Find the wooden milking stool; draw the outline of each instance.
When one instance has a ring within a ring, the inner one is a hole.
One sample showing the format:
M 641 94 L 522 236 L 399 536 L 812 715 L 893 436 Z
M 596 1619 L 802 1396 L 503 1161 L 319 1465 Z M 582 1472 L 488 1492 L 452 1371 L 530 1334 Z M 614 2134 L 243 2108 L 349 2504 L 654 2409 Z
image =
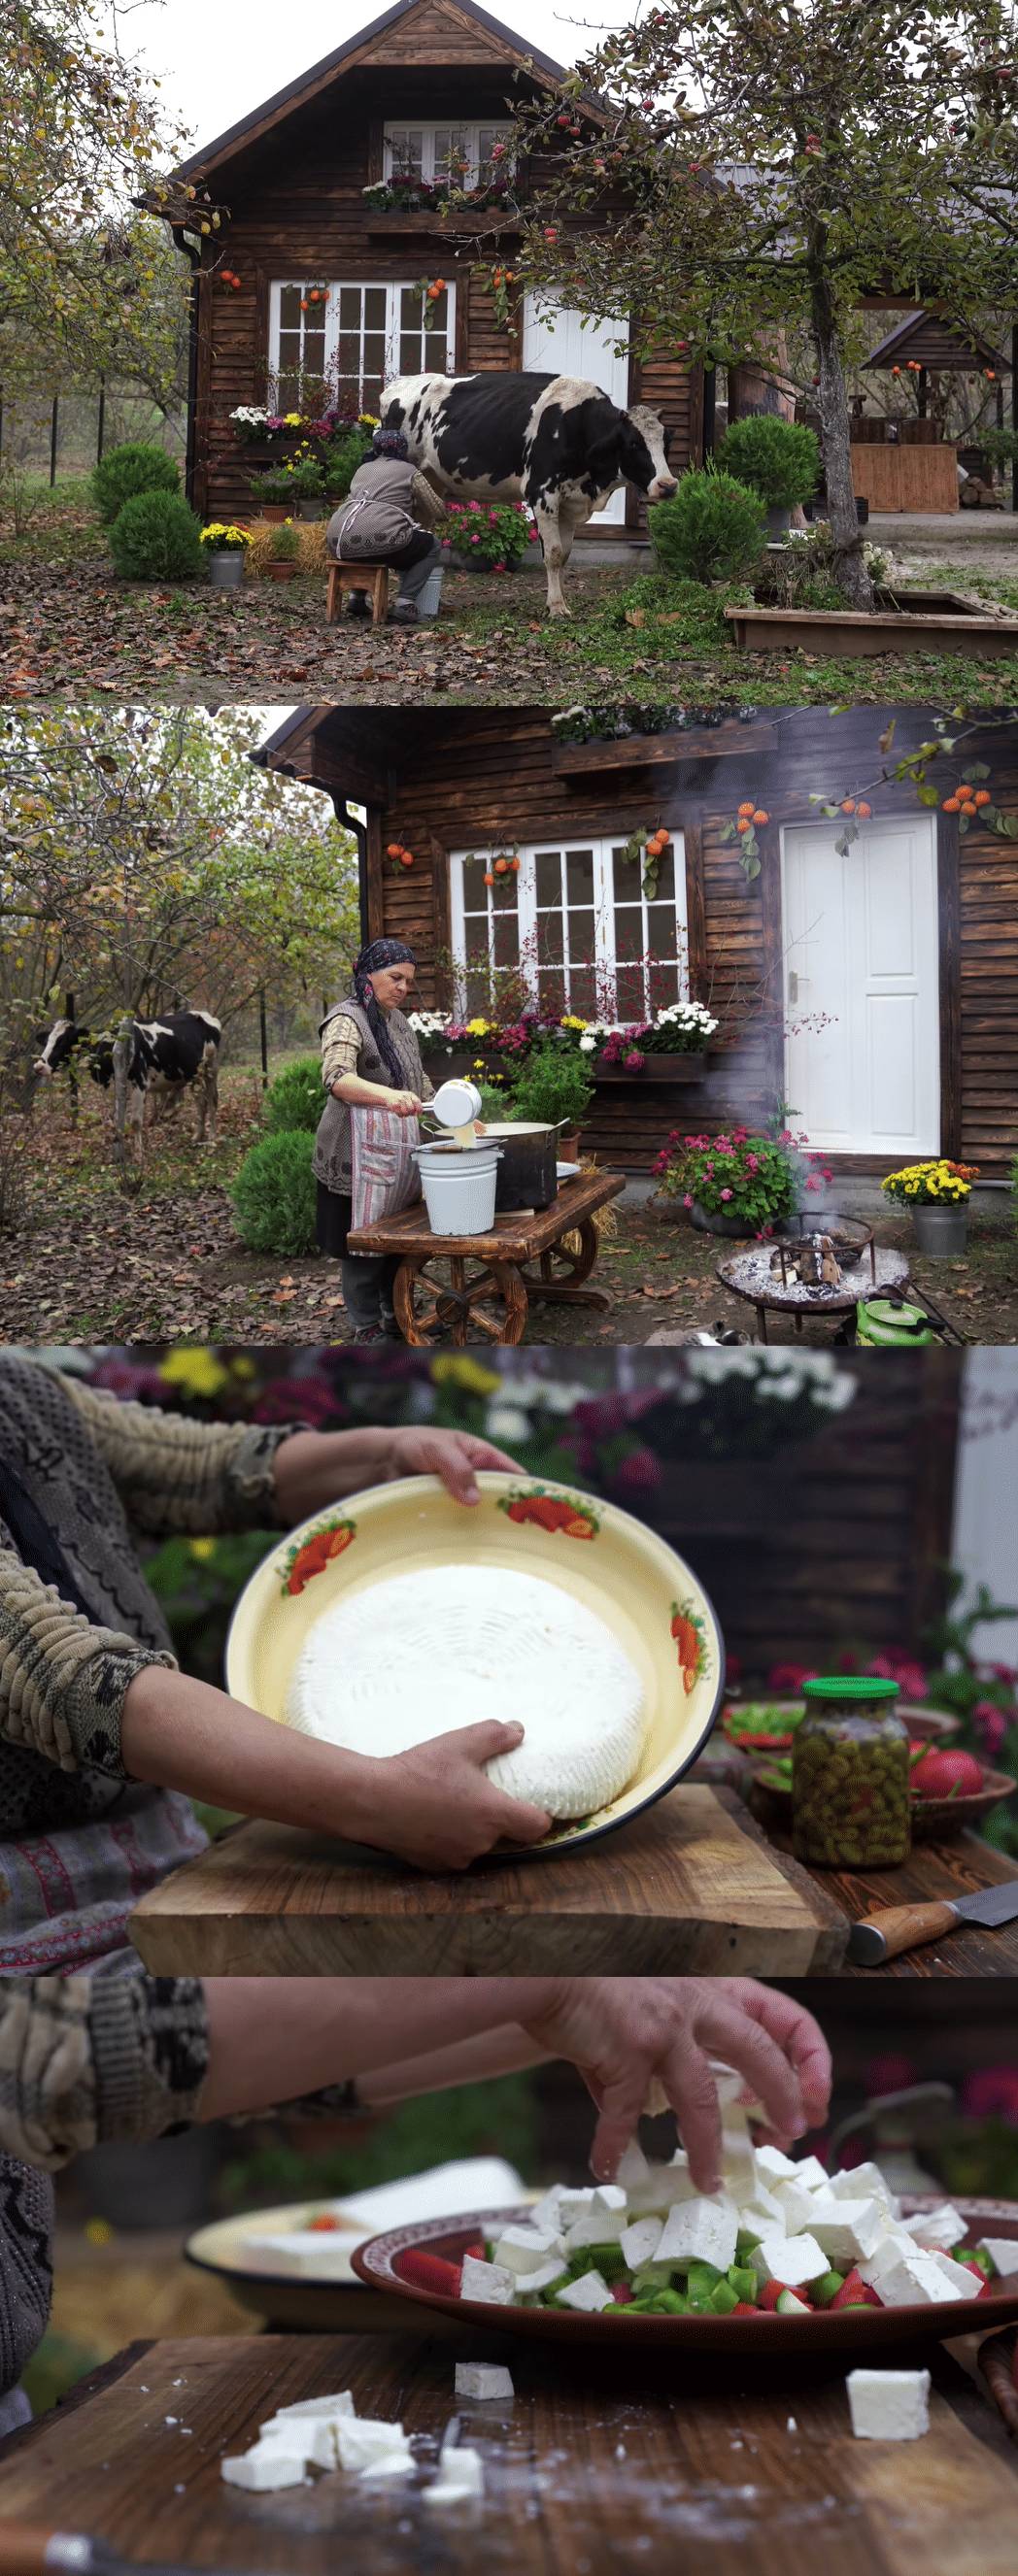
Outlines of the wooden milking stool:
M 327 572 L 327 623 L 332 626 L 340 615 L 340 602 L 344 593 L 361 593 L 370 597 L 372 606 L 372 621 L 374 625 L 384 622 L 387 610 L 389 578 L 387 566 L 371 562 L 329 561 Z

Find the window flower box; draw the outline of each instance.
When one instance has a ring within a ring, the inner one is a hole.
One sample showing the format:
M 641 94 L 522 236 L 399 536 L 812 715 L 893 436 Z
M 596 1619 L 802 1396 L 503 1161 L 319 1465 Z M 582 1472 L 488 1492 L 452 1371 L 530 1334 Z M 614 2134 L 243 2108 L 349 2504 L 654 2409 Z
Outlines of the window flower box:
M 631 1084 L 645 1080 L 687 1083 L 694 1083 L 704 1079 L 709 1062 L 719 1051 L 710 1047 L 678 1053 L 647 1051 L 638 1066 L 627 1067 L 624 1061 L 608 1067 L 596 1062 L 593 1069 L 596 1084 Z

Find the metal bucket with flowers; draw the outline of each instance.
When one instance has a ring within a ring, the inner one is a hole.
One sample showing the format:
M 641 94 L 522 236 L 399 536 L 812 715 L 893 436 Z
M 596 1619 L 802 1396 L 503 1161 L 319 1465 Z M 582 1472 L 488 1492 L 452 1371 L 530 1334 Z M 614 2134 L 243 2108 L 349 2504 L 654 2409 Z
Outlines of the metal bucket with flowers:
M 967 1250 L 968 1211 L 972 1185 L 980 1167 L 961 1164 L 943 1156 L 912 1164 L 886 1176 L 881 1185 L 884 1194 L 911 1213 L 917 1242 L 922 1252 L 935 1257 L 956 1257 Z
M 236 523 L 211 522 L 202 529 L 200 541 L 205 552 L 211 585 L 223 589 L 238 589 L 243 583 L 247 553 L 251 540 L 248 531 Z

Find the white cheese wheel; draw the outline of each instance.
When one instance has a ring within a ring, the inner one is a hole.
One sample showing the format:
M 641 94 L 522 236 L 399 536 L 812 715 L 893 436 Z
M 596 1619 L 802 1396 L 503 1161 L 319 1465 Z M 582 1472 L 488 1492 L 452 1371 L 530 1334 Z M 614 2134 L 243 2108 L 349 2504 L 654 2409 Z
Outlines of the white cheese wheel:
M 523 1723 L 524 1743 L 487 1764 L 489 1776 L 509 1794 L 545 1807 L 557 1819 L 581 1818 L 611 1801 L 629 1782 L 637 1765 L 648 1723 L 640 1674 L 602 1619 L 556 1585 L 523 1571 L 444 1565 L 393 1577 L 340 1600 L 317 1620 L 296 1665 L 286 1711 L 291 1726 L 361 1755 L 396 1756 L 440 1734 L 487 1720 Z

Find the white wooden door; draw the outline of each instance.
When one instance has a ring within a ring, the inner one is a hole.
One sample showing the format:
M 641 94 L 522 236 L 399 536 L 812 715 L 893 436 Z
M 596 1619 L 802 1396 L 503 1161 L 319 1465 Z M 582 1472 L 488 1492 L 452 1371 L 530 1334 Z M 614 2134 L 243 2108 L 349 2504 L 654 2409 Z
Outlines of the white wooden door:
M 619 332 L 619 324 L 586 322 L 577 311 L 548 303 L 529 293 L 523 305 L 522 369 L 556 373 L 594 382 L 624 410 L 628 405 L 629 355 L 618 355 L 612 344 Z M 625 524 L 626 488 L 612 494 L 603 508 L 594 514 L 597 525 Z
M 836 851 L 837 827 L 830 825 L 788 828 L 782 838 L 784 993 L 787 1099 L 793 1123 L 806 1129 L 812 1145 L 830 1151 L 901 1159 L 940 1151 L 937 865 L 935 819 L 919 812 L 914 818 L 868 824 L 842 857 Z

